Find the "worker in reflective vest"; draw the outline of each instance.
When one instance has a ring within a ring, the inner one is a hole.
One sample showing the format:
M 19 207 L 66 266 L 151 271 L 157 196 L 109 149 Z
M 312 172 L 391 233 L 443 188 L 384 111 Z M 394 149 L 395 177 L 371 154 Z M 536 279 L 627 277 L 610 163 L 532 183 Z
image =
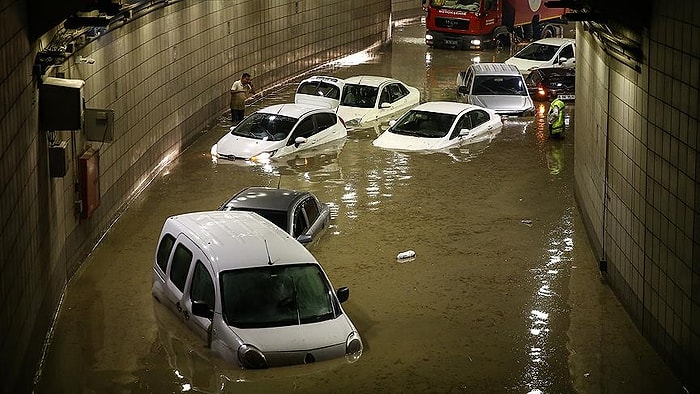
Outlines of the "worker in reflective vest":
M 563 136 L 564 126 L 564 109 L 565 105 L 564 102 L 557 97 L 556 96 L 552 102 L 551 102 L 547 118 L 549 127 L 549 131 L 550 137 L 557 138 Z

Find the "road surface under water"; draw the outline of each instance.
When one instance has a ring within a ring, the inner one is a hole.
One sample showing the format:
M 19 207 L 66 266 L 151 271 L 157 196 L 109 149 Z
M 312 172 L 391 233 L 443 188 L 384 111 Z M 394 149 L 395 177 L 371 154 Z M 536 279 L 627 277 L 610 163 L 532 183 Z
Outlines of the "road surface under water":
M 548 140 L 543 118 L 548 106 L 541 104 L 535 117 L 507 119 L 502 130 L 492 140 L 431 154 L 391 152 L 370 145 L 382 127 L 350 131 L 347 139 L 312 156 L 284 158 L 267 166 L 248 167 L 212 161 L 208 150 L 230 127 L 226 113 L 189 148 L 167 165 L 156 179 L 131 204 L 69 283 L 36 391 L 40 393 L 72 392 L 119 393 L 203 392 L 429 392 L 596 393 L 679 392 L 681 386 L 636 329 L 597 270 L 598 262 L 587 240 L 573 194 L 574 105 L 568 105 L 569 126 L 563 140 Z M 334 207 L 332 225 L 310 249 L 324 267 L 335 287 L 350 286 L 351 296 L 344 306 L 366 344 L 361 358 L 352 365 L 342 361 L 258 371 L 241 371 L 219 360 L 164 307 L 151 297 L 151 275 L 157 236 L 166 217 L 179 213 L 215 209 L 234 193 L 249 185 L 278 186 L 311 191 Z M 481 61 L 503 61 L 509 52 L 473 52 L 430 49 L 423 44 L 424 27 L 416 23 L 396 28 L 392 44 L 316 72 L 343 77 L 366 74 L 394 77 L 420 89 L 423 101 L 456 100 L 455 77 L 478 55 Z M 264 106 L 293 100 L 294 82 L 268 91 L 248 112 Z M 417 253 L 413 260 L 398 262 L 397 253 L 411 249 Z

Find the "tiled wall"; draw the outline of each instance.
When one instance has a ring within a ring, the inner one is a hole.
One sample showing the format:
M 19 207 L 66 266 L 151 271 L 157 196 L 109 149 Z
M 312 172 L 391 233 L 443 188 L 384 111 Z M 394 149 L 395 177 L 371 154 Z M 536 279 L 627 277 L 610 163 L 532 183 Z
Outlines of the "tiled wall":
M 48 74 L 60 72 L 67 78 L 85 80 L 84 94 L 87 108 L 108 108 L 115 111 L 115 141 L 103 144 L 86 141 L 81 132 L 57 132 L 58 139 L 68 141 L 69 168 L 67 176 L 53 179 L 49 175 L 47 134 L 38 130 L 37 82 L 31 75 L 36 52 L 47 46 L 52 34 L 47 34 L 38 42 L 27 42 L 25 0 L 5 1 L 0 9 L 0 51 L 0 101 L 2 105 L 0 144 L 0 248 L 0 353 L 2 357 L 3 392 L 14 392 L 13 387 L 26 387 L 30 383 L 65 284 L 126 202 L 143 186 L 160 163 L 171 159 L 198 136 L 199 131 L 228 108 L 229 86 L 245 71 L 252 73 L 259 88 L 271 87 L 314 66 L 389 39 L 391 1 L 361 0 L 356 1 L 334 0 L 296 1 L 274 0 L 202 1 L 174 1 L 97 38 Z M 100 205 L 91 218 L 79 221 L 74 210 L 76 171 L 75 158 L 89 146 L 100 150 Z M 74 62 L 78 54 L 95 59 L 94 64 Z M 410 2 L 394 0 L 406 11 Z
M 678 373 L 698 389 L 700 384 L 697 371 L 700 366 L 700 143 L 700 3 L 689 1 L 668 1 L 654 0 L 651 26 L 643 44 L 645 58 L 639 72 L 607 57 L 590 34 L 579 27 L 577 31 L 577 88 L 575 143 L 575 170 L 577 198 L 596 248 L 607 263 L 607 279 L 633 319 L 650 342 Z

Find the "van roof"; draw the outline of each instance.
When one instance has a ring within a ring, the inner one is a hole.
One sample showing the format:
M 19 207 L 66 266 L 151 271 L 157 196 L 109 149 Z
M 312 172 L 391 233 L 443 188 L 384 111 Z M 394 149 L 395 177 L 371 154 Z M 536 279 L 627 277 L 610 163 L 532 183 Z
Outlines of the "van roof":
M 169 217 L 166 221 L 164 228 L 174 235 L 184 234 L 200 247 L 202 251 L 208 258 L 217 272 L 235 269 L 273 265 L 278 265 L 300 263 L 318 263 L 307 249 L 300 243 L 274 224 L 255 213 L 243 211 L 207 211 L 188 213 Z
M 474 63 L 470 65 L 470 66 L 475 74 L 490 75 L 521 75 L 518 69 L 515 65 L 503 63 Z

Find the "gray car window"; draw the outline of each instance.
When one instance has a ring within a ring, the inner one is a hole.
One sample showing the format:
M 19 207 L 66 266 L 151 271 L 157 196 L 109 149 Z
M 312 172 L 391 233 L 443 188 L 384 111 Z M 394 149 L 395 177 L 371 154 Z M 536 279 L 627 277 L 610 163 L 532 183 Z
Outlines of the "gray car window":
M 319 209 L 316 201 L 313 197 L 309 197 L 302 203 L 309 223 L 311 224 L 315 222 L 319 216 Z
M 184 292 L 185 283 L 192 259 L 192 252 L 183 245 L 178 243 L 174 253 L 170 270 L 170 279 L 181 292 Z

